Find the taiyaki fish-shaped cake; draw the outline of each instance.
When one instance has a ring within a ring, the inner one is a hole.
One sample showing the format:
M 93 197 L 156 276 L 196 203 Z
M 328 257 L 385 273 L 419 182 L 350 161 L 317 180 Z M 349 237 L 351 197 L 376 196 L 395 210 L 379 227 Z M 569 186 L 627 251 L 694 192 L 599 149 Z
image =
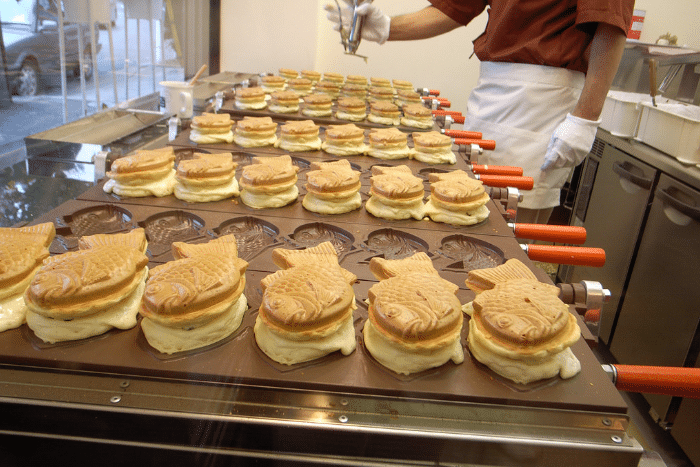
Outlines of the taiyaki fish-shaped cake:
M 234 142 L 240 146 L 247 148 L 254 147 L 272 146 L 277 140 L 276 132 L 277 130 L 277 124 L 269 117 L 252 117 L 246 116 L 237 123 L 234 133 Z
M 232 334 L 239 328 L 247 308 L 247 301 L 244 291 L 246 282 L 245 275 L 248 263 L 238 257 L 235 238 L 231 235 L 204 244 L 186 246 L 180 243 L 173 245 L 173 254 L 179 259 L 151 268 L 141 303 L 141 329 L 149 344 L 161 353 L 169 354 L 201 348 L 219 342 Z
M 407 134 L 395 128 L 389 128 L 385 129 L 372 129 L 369 134 L 369 149 L 366 153 L 370 156 L 381 159 L 390 160 L 409 158 L 413 152 L 408 146 L 407 141 Z
M 320 127 L 311 120 L 303 120 L 301 121 L 288 121 L 280 127 L 280 135 L 278 140 L 274 143 L 274 147 L 283 149 L 292 152 L 321 150 L 322 142 L 319 136 Z
M 365 154 L 368 149 L 365 140 L 364 130 L 354 124 L 345 124 L 343 125 L 330 125 L 326 127 L 325 136 L 325 140 L 322 145 L 322 149 L 327 153 L 341 156 L 358 155 Z
M 368 212 L 376 217 L 398 220 L 412 218 L 420 221 L 425 217 L 424 194 L 424 187 L 422 179 L 414 175 L 409 167 L 402 165 L 397 167 L 373 166 L 371 180 L 370 197 L 365 204 L 365 208 Z
M 402 106 L 403 115 L 400 120 L 402 125 L 414 128 L 425 129 L 431 129 L 435 124 L 431 109 L 425 106 L 421 103 L 409 103 Z
M 464 361 L 464 352 L 460 340 L 463 323 L 460 300 L 456 297 L 457 286 L 439 277 L 438 273 L 411 271 L 410 266 L 406 272 L 383 280 L 371 287 L 368 293 L 369 302 L 368 319 L 364 324 L 363 333 L 365 347 L 380 364 L 397 373 L 406 375 L 441 366 L 451 360 L 457 364 Z
M 580 363 L 570 348 L 580 337 L 580 330 L 575 317 L 571 314 L 567 305 L 558 298 L 560 288 L 531 279 L 512 279 L 497 284 L 491 289 L 479 293 L 473 301 L 473 312 L 469 324 L 468 344 L 470 352 L 475 358 L 498 374 L 519 384 L 525 384 L 559 375 L 563 378 L 569 378 L 577 374 L 581 368 Z
M 535 274 L 523 263 L 517 259 L 511 258 L 504 263 L 495 267 L 476 269 L 469 271 L 464 283 L 468 288 L 478 294 L 486 290 L 492 289 L 496 284 L 515 279 L 522 279 L 537 280 Z M 463 305 L 463 312 L 471 316 L 473 313 L 473 303 L 471 301 Z
M 456 157 L 452 149 L 452 138 L 436 131 L 429 131 L 427 132 L 413 132 L 412 137 L 414 144 L 413 151 L 411 157 L 419 161 L 431 164 L 456 164 Z
M 236 169 L 238 164 L 233 161 L 232 153 L 223 153 L 211 154 L 195 153 L 192 159 L 181 160 L 177 167 L 176 178 L 177 183 L 174 188 L 174 195 L 179 199 L 189 202 L 207 202 L 216 201 L 239 195 L 240 191 L 235 175 Z
M 174 165 L 175 155 L 173 148 L 169 147 L 164 149 L 146 150 L 140 150 L 134 153 L 118 159 L 112 162 L 110 170 L 106 174 L 108 179 L 102 189 L 107 193 L 112 193 L 125 197 L 144 197 L 149 196 L 164 197 L 172 194 L 176 182 Z
M 295 92 L 290 90 L 284 91 L 277 91 L 270 94 L 270 99 L 268 105 L 268 110 L 274 113 L 284 114 L 297 113 L 300 108 L 300 95 Z M 274 142 L 270 144 L 274 144 Z
M 83 238 L 82 249 L 47 258 L 32 280 L 23 297 L 28 307 L 27 324 L 37 337 L 47 343 L 77 340 L 102 334 L 114 328 L 129 329 L 136 326 L 139 304 L 148 272 L 148 257 L 142 252 L 145 234 L 141 228 L 120 236 L 112 244 L 106 235 L 95 241 Z
M 339 350 L 344 355 L 350 355 L 356 348 L 356 339 L 353 321 L 353 312 L 356 308 L 355 297 L 352 285 L 356 279 L 355 275 L 339 266 L 337 256 L 331 244 L 327 242 L 311 249 L 294 251 L 287 254 L 275 250 L 273 254 L 276 258 L 275 263 L 290 266 L 267 276 L 261 281 L 263 296 L 254 328 L 256 342 L 261 350 L 274 361 L 288 365 L 314 360 Z
M 307 172 L 306 194 L 302 200 L 303 207 L 310 211 L 325 214 L 339 214 L 349 212 L 359 208 L 363 202 L 359 191 L 361 186 L 360 177 L 360 172 L 353 170 L 349 162 L 344 159 L 331 162 L 311 162 L 311 171 Z
M 299 167 L 293 164 L 290 155 L 280 156 L 261 156 L 253 157 L 251 164 L 243 167 L 240 182 L 241 191 L 240 198 L 245 205 L 257 209 L 282 207 L 295 201 L 298 197 L 299 191 L 296 185 Z
M 388 260 L 381 257 L 372 257 L 369 264 L 370 271 L 377 280 L 382 280 L 412 272 L 416 272 L 438 274 L 437 270 L 434 267 L 431 259 L 425 252 L 418 252 L 406 258 Z
M 102 246 L 127 246 L 135 248 L 142 253 L 146 254 L 148 245 L 148 242 L 143 228 L 136 228 L 126 233 L 108 234 L 98 234 L 80 237 L 78 241 L 79 250 L 85 250 Z
M 201 114 L 192 118 L 190 135 L 189 136 L 190 141 L 200 144 L 206 144 L 229 143 L 233 142 L 233 133 L 232 128 L 234 123 L 231 119 L 229 114 L 225 113 L 220 114 L 208 113 Z
M 26 322 L 27 308 L 24 301 L 24 294 L 31 281 L 41 265 L 43 260 L 49 257 L 49 247 L 55 236 L 55 227 L 53 223 L 45 223 L 33 226 L 18 228 L 0 228 L 0 332 L 18 327 Z
M 446 173 L 433 173 L 429 174 L 430 187 L 431 193 L 425 207 L 425 212 L 434 222 L 438 222 L 456 225 L 472 225 L 483 221 L 489 217 L 490 212 L 486 204 L 490 198 L 483 186 L 482 182 L 471 177 L 461 169 Z

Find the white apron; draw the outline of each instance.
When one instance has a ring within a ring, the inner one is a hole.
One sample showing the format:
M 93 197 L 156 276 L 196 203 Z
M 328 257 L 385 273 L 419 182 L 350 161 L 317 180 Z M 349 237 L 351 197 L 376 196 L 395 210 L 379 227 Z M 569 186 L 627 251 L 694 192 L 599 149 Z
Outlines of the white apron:
M 505 165 L 522 167 L 526 176 L 534 177 L 535 185 L 532 191 L 521 191 L 524 200 L 518 206 L 530 209 L 539 209 L 552 207 L 560 205 L 560 190 L 568 178 L 571 168 L 551 169 L 545 172 L 540 171 L 551 135 L 557 127 L 574 108 L 582 89 L 584 81 L 584 73 L 559 68 L 535 65 L 492 62 L 482 62 L 479 79 L 468 100 L 464 130 L 483 132 L 483 139 L 496 140 L 496 150 L 485 150 L 478 160 L 480 164 Z

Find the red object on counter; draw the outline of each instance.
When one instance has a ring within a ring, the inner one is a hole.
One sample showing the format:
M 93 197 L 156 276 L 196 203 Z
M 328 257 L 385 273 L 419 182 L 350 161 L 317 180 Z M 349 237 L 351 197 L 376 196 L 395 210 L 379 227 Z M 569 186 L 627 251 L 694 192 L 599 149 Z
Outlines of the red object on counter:
M 616 374 L 614 381 L 616 388 L 623 391 L 651 394 L 659 394 L 700 399 L 700 368 L 643 366 L 612 364 Z
M 577 226 L 555 225 L 520 223 L 509 224 L 513 230 L 516 237 L 535 240 L 550 241 L 559 243 L 582 244 L 586 241 L 587 233 L 584 227 Z
M 446 115 L 453 116 L 458 116 L 463 117 L 462 113 L 457 111 L 439 110 L 433 110 L 432 112 L 433 116 L 448 116 Z
M 604 266 L 606 259 L 605 250 L 598 248 L 542 245 L 531 244 L 522 246 L 531 260 L 545 262 L 561 264 L 600 267 Z
M 478 139 L 482 139 L 483 135 L 482 132 L 471 131 L 461 130 L 445 129 L 447 130 L 443 130 L 443 134 L 444 134 L 453 138 L 461 138 Z
M 521 167 L 503 166 L 481 165 L 473 164 L 475 165 L 471 165 L 471 169 L 474 174 L 485 175 L 495 175 L 508 176 L 521 177 L 523 173 L 523 169 Z
M 534 185 L 534 179 L 531 177 L 497 175 L 478 174 L 480 175 L 475 175 L 475 178 L 482 181 L 484 185 L 503 188 L 510 187 L 526 190 L 531 190 Z
M 492 140 L 472 139 L 468 138 L 455 138 L 454 143 L 458 145 L 465 145 L 476 144 L 482 148 L 488 150 L 494 150 L 496 146 L 496 141 Z

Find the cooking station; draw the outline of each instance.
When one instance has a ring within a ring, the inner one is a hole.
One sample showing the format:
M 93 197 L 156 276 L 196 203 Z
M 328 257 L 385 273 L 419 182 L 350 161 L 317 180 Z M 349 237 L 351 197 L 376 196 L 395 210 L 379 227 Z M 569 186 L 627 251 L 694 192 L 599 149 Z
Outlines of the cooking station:
M 572 379 L 555 378 L 520 386 L 497 375 L 465 353 L 465 361 L 402 377 L 380 366 L 362 346 L 361 329 L 367 317 L 367 291 L 375 281 L 367 266 L 371 257 L 401 258 L 416 252 L 427 252 L 441 276 L 459 286 L 458 299 L 465 304 L 475 296 L 463 283 L 468 270 L 496 266 L 514 257 L 528 265 L 541 281 L 552 283 L 548 275 L 534 264 L 516 240 L 497 187 L 491 190 L 490 218 L 476 225 L 459 227 L 428 221 L 389 221 L 373 217 L 362 209 L 333 217 L 305 211 L 299 201 L 283 208 L 255 210 L 234 199 L 193 205 L 170 197 L 123 198 L 103 192 L 103 179 L 82 194 L 30 222 L 54 222 L 58 233 L 50 248 L 51 255 L 76 250 L 79 236 L 101 233 L 119 233 L 143 226 L 148 236 L 150 267 L 172 260 L 170 244 L 175 241 L 199 243 L 233 232 L 237 239 L 240 257 L 249 262 L 245 294 L 250 305 L 240 329 L 221 343 L 196 351 L 166 356 L 149 347 L 139 327 L 79 341 L 47 345 L 25 326 L 0 334 L 0 434 L 13 439 L 44 443 L 57 453 L 109 454 L 115 460 L 154 455 L 161 461 L 200 462 L 204 459 L 255 461 L 265 465 L 286 462 L 338 465 L 598 465 L 639 466 L 644 448 L 628 434 L 629 419 L 627 405 L 591 350 L 596 341 L 579 314 L 582 337 L 572 348 L 583 369 Z M 349 357 L 333 354 L 312 362 L 288 366 L 274 363 L 256 347 L 252 328 L 262 296 L 260 279 L 277 270 L 270 257 L 273 248 L 299 249 L 313 246 L 330 240 L 339 253 L 340 265 L 359 276 L 354 288 L 358 307 L 354 314 L 358 347 Z M 147 147 L 173 146 L 179 160 L 198 152 L 231 152 L 240 169 L 256 155 L 286 154 L 275 148 L 244 149 L 234 144 L 191 144 L 186 124 L 172 142 L 159 129 Z M 367 200 L 371 165 L 409 165 L 414 174 L 427 179 L 428 173 L 459 169 L 472 173 L 474 147 L 455 146 L 457 164 L 445 168 L 406 159 L 387 161 L 364 156 L 347 156 L 354 169 L 361 171 L 363 201 Z M 338 159 L 321 151 L 290 153 L 299 169 L 300 195 L 311 162 Z M 218 111 L 230 113 L 235 121 L 244 116 L 225 98 Z M 150 127 L 163 127 L 163 120 L 148 112 Z M 467 326 L 463 328 L 461 343 L 466 347 Z M 108 170 L 110 158 L 98 160 Z M 444 129 L 439 118 L 434 129 Z M 213 100 L 204 110 L 212 111 Z

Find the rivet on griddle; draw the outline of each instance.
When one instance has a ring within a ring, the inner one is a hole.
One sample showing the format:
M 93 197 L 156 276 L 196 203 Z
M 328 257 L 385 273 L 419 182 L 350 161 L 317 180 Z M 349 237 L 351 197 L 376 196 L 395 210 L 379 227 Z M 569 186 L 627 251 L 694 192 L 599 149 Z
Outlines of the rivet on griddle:
M 121 396 L 113 396 L 112 398 L 111 396 L 110 402 L 115 404 L 120 402 L 121 400 Z
M 346 415 L 342 415 L 339 417 L 339 421 L 342 423 L 347 423 L 348 421 L 348 417 Z
M 612 425 L 612 421 L 610 419 L 606 418 L 605 417 L 602 421 L 603 425 L 607 426 L 611 426 Z
M 618 443 L 618 444 L 622 443 L 622 438 L 619 436 L 615 435 L 611 437 L 611 438 L 614 443 Z
M 342 399 L 340 402 L 342 406 L 347 406 L 349 402 L 347 399 Z
M 120 382 L 120 388 L 125 388 L 129 387 L 130 383 L 129 381 L 124 381 Z

